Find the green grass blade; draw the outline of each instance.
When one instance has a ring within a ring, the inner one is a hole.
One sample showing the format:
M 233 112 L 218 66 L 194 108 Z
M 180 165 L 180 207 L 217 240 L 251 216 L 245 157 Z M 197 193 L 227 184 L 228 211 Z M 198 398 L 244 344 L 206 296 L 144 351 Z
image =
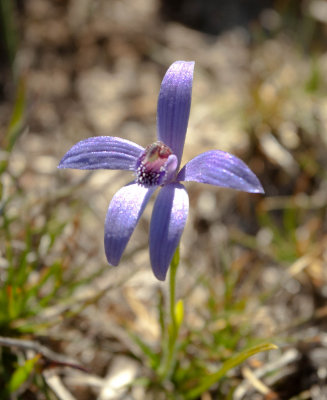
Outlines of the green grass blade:
M 21 77 L 18 82 L 16 95 L 16 99 L 13 110 L 8 130 L 6 141 L 6 147 L 7 151 L 11 151 L 17 139 L 23 131 L 23 124 L 25 108 L 25 99 L 26 95 L 25 80 Z
M 153 369 L 156 369 L 159 364 L 160 360 L 160 358 L 158 354 L 151 349 L 151 347 L 146 344 L 141 338 L 134 334 L 130 332 L 129 335 L 135 344 L 139 347 L 142 352 L 147 358 L 150 365 Z
M 26 381 L 32 372 L 39 358 L 39 354 L 34 357 L 26 361 L 25 364 L 17 368 L 11 377 L 11 378 L 8 384 L 8 388 L 10 393 L 12 393 L 19 389 L 22 384 Z
M 22 78 L 20 78 L 17 85 L 16 98 L 8 128 L 7 133 L 4 138 L 4 140 L 0 142 L 1 147 L 7 151 L 9 155 L 15 144 L 15 143 L 24 130 L 24 121 L 25 113 L 26 95 L 25 80 Z M 0 162 L 0 175 L 6 170 L 8 162 L 8 157 L 6 159 Z
M 0 13 L 1 23 L 2 29 L 1 29 L 4 39 L 6 50 L 11 67 L 13 70 L 13 66 L 17 48 L 17 33 L 15 28 L 14 17 L 14 2 L 11 0 L 0 0 Z
M 224 362 L 221 368 L 216 372 L 212 374 L 208 375 L 201 381 L 197 387 L 193 389 L 186 395 L 186 399 L 193 399 L 199 396 L 226 375 L 229 370 L 236 367 L 242 363 L 250 357 L 256 354 L 261 352 L 270 350 L 277 349 L 277 346 L 271 343 L 266 343 L 257 345 L 249 349 L 245 350 L 233 357 Z

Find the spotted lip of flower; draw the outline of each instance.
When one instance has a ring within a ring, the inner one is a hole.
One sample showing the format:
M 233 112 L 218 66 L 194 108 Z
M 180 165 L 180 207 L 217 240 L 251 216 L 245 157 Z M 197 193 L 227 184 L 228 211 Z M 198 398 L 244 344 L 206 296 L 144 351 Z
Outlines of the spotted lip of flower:
M 215 150 L 205 152 L 195 157 L 179 170 L 184 145 L 190 110 L 192 89 L 194 62 L 177 61 L 170 66 L 163 79 L 158 99 L 157 116 L 157 141 L 144 148 L 130 141 L 116 137 L 102 136 L 89 138 L 76 144 L 65 154 L 58 167 L 63 168 L 88 169 L 109 169 L 128 170 L 134 172 L 135 177 L 134 181 L 123 187 L 116 193 L 110 203 L 105 220 L 104 245 L 109 264 L 117 266 L 132 233 L 151 196 L 157 188 L 161 187 L 153 208 L 150 226 L 149 243 L 151 266 L 156 277 L 160 280 L 165 280 L 168 268 L 177 247 L 187 219 L 189 204 L 188 195 L 185 188 L 180 182 L 185 181 L 193 181 L 255 193 L 265 193 L 256 175 L 238 158 L 226 152 Z

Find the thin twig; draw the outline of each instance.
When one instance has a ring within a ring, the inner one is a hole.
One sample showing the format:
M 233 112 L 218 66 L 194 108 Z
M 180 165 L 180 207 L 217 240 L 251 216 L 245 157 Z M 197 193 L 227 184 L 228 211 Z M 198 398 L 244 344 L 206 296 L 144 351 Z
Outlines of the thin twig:
M 80 370 L 85 372 L 89 372 L 86 369 L 75 361 L 68 357 L 57 353 L 36 341 L 20 339 L 9 338 L 0 336 L 0 346 L 11 347 L 15 347 L 24 350 L 31 350 L 42 355 L 49 366 L 66 366 Z

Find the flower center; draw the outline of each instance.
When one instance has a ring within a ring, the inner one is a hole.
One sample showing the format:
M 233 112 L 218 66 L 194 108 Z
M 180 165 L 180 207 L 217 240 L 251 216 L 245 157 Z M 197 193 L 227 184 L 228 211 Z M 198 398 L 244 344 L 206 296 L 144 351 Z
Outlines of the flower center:
M 162 184 L 167 173 L 166 165 L 169 157 L 172 153 L 171 149 L 166 145 L 160 141 L 157 141 L 147 146 L 137 161 L 136 166 L 136 182 L 143 185 L 148 186 L 153 186 Z

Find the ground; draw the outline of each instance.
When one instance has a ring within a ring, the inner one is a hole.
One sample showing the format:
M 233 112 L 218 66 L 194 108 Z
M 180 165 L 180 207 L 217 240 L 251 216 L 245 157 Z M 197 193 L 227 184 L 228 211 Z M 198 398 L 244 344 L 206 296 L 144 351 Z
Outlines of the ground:
M 184 399 L 186 381 L 191 384 L 199 370 L 213 371 L 234 353 L 261 341 L 273 342 L 278 348 L 250 359 L 202 394 L 201 399 L 327 399 L 326 299 L 327 295 L 326 236 L 327 59 L 324 40 L 326 32 L 326 4 L 321 1 L 269 1 L 257 8 L 258 2 L 234 2 L 232 10 L 225 5 L 217 11 L 213 2 L 180 1 L 173 10 L 171 4 L 152 0 L 31 0 L 17 2 L 10 15 L 3 13 L 16 33 L 16 43 L 3 34 L 0 101 L 1 183 L 0 283 L 2 287 L 0 325 L 3 346 L 0 386 L 5 384 L 26 360 L 40 354 L 41 360 L 16 389 L 3 391 L 3 398 L 36 399 Z M 191 113 L 182 164 L 197 154 L 210 149 L 229 151 L 243 159 L 258 176 L 266 192 L 263 196 L 189 183 L 190 213 L 181 242 L 177 295 L 185 301 L 185 317 L 180 334 L 182 343 L 175 372 L 169 382 L 158 383 L 149 352 L 160 357 L 161 315 L 167 303 L 168 282 L 157 282 L 150 269 L 147 242 L 152 203 L 147 208 L 118 268 L 107 266 L 103 246 L 103 224 L 108 205 L 116 190 L 133 179 L 132 174 L 113 171 L 61 171 L 56 168 L 62 156 L 77 141 L 96 135 L 120 136 L 145 146 L 156 139 L 156 103 L 162 78 L 169 65 L 176 60 L 195 60 L 195 70 Z M 56 353 L 47 358 L 40 349 L 30 348 L 31 343 L 39 343 Z M 128 384 L 128 390 L 114 391 L 123 381 Z M 29 341 L 8 344 L 4 338 Z M 14 36 L 8 22 L 4 31 Z

